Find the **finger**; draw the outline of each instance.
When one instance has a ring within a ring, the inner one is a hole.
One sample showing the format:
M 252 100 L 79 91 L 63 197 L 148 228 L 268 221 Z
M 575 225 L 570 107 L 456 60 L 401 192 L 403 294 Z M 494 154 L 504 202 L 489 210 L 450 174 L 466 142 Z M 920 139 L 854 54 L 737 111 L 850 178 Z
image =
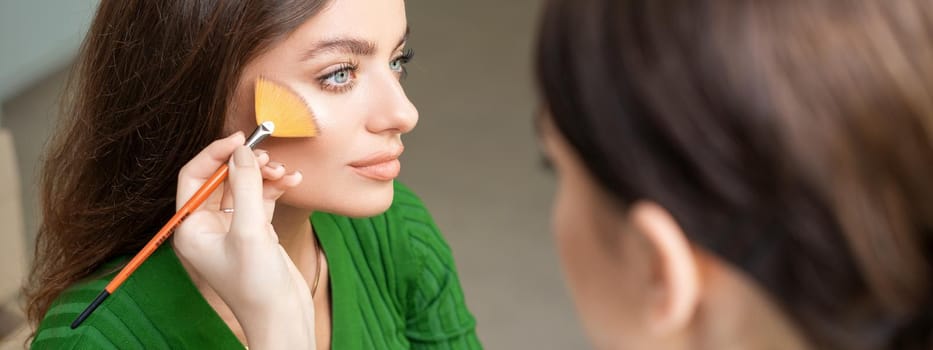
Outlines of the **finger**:
M 303 178 L 302 172 L 298 171 L 294 172 L 294 173 L 283 176 L 279 181 L 266 181 L 263 186 L 263 204 L 267 219 L 270 221 L 274 213 L 275 203 L 286 191 L 299 185 Z
M 222 185 L 224 190 L 219 203 L 216 207 L 211 207 L 217 210 L 233 209 L 233 193 L 230 187 L 225 181 Z M 263 178 L 266 178 L 265 174 L 269 161 L 269 153 L 264 150 L 257 149 L 252 151 L 256 157 L 256 161 L 263 170 Z
M 211 211 L 217 211 L 226 208 L 232 208 L 232 197 L 230 194 L 229 186 L 226 186 L 226 182 L 223 182 L 213 191 L 205 202 L 198 208 Z M 269 161 L 268 153 L 264 150 L 254 150 L 254 154 L 256 154 L 257 160 L 261 165 Z M 228 198 L 225 202 L 224 198 Z
M 286 173 L 286 169 L 284 164 L 276 162 L 269 162 L 266 166 L 262 167 L 262 171 L 263 179 L 267 181 L 276 181 L 282 178 Z
M 270 161 L 270 158 L 268 152 L 264 150 L 259 149 L 255 150 L 254 149 L 254 154 L 260 167 L 266 166 Z
M 254 238 L 263 237 L 262 233 L 267 222 L 263 206 L 262 191 L 263 187 L 261 175 L 256 158 L 249 148 L 242 146 L 235 149 L 230 165 L 229 184 L 232 189 L 234 213 L 232 219 L 231 234 L 240 238 Z
M 218 203 L 216 206 L 208 207 L 214 210 L 221 210 L 233 208 L 234 202 L 231 188 L 225 181 L 222 185 L 223 191 Z M 259 166 L 268 165 L 269 159 L 268 153 L 265 150 L 257 149 L 253 151 Z M 222 191 L 219 190 L 214 193 L 219 193 Z
M 261 168 L 262 176 L 265 183 L 269 181 L 277 181 L 283 178 L 286 172 L 284 165 L 272 162 Z M 222 197 L 217 205 L 211 208 L 214 210 L 221 210 L 231 208 L 233 208 L 234 203 L 232 191 L 230 186 L 226 186 L 226 182 L 221 186 L 224 186 Z M 264 156 L 267 160 L 269 158 L 261 153 L 257 155 L 257 161 L 261 161 Z
M 219 167 L 227 162 L 234 150 L 245 142 L 245 137 L 242 132 L 238 132 L 226 138 L 214 141 L 181 168 L 178 177 L 178 183 L 176 195 L 176 209 L 181 207 L 213 174 Z

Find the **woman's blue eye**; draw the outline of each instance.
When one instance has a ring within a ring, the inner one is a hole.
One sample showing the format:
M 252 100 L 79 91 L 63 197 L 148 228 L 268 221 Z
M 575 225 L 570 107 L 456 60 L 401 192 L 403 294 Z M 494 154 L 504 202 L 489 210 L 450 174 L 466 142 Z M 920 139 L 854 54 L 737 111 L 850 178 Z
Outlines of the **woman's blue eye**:
M 317 78 L 322 89 L 331 92 L 345 92 L 352 88 L 355 83 L 356 79 L 357 66 L 348 64 L 339 66 L 333 73 L 326 74 Z
M 401 55 L 392 60 L 389 65 L 391 70 L 399 74 L 400 78 L 404 78 L 407 74 L 406 64 L 412 60 L 414 56 L 414 51 L 410 48 L 403 51 Z
M 399 58 L 394 60 L 390 62 L 390 68 L 394 71 L 402 71 L 404 68 L 404 64 L 403 59 Z
M 332 73 L 326 80 L 326 82 L 333 85 L 343 85 L 349 82 L 351 75 L 350 71 L 346 69 Z

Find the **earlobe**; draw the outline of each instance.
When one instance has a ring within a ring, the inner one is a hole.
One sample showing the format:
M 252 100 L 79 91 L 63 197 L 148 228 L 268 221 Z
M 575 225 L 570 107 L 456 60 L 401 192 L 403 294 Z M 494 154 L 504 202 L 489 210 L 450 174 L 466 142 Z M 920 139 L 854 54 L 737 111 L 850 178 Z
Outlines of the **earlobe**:
M 631 206 L 628 216 L 630 221 L 638 233 L 643 235 L 654 251 L 655 261 L 652 292 L 657 294 L 655 301 L 650 307 L 648 317 L 649 329 L 660 335 L 675 332 L 688 326 L 695 313 L 700 297 L 699 267 L 690 243 L 680 226 L 666 209 L 654 202 L 640 201 Z

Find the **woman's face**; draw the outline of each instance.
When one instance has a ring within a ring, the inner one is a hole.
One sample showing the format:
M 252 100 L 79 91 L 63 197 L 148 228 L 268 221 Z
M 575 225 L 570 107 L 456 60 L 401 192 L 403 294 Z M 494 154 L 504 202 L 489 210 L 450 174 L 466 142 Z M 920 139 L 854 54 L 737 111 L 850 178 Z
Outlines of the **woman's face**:
M 316 138 L 270 138 L 258 147 L 268 151 L 272 160 L 284 163 L 288 171 L 300 170 L 303 174 L 302 184 L 283 195 L 279 202 L 295 207 L 359 217 L 376 215 L 389 207 L 393 197 L 393 180 L 400 171 L 399 157 L 404 149 L 400 136 L 414 129 L 419 113 L 408 99 L 400 83 L 408 57 L 405 48 L 408 31 L 403 0 L 333 0 L 319 12 L 247 65 L 240 79 L 230 118 L 233 129 L 250 133 L 256 126 L 254 107 L 253 86 L 258 77 L 263 76 L 290 88 L 305 100 L 314 114 L 320 132 Z
M 542 117 L 539 131 L 542 147 L 559 179 L 552 210 L 552 225 L 563 270 L 568 287 L 585 330 L 597 349 L 624 349 L 660 348 L 645 335 L 650 334 L 648 322 L 643 322 L 651 317 L 650 282 L 653 274 L 651 264 L 645 262 L 654 259 L 649 246 L 628 222 L 623 210 L 607 196 L 548 117 Z

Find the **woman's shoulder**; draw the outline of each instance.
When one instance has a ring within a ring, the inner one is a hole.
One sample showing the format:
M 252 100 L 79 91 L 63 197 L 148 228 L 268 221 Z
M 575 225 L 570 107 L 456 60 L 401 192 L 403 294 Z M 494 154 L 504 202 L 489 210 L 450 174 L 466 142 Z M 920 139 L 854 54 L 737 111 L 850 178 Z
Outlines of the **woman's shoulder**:
M 85 349 L 118 348 L 135 342 L 127 342 L 126 336 L 131 333 L 124 329 L 115 329 L 114 325 L 124 325 L 133 323 L 125 318 L 130 315 L 118 313 L 114 309 L 115 303 L 123 303 L 127 297 L 125 294 L 118 294 L 111 297 L 96 310 L 93 315 L 75 329 L 71 329 L 71 324 L 77 317 L 98 295 L 115 275 L 117 271 L 111 271 L 113 262 L 107 264 L 91 277 L 68 288 L 61 294 L 53 302 L 40 323 L 32 340 L 31 349 Z
M 337 256 L 347 256 L 349 261 L 334 261 L 355 267 L 357 273 L 365 276 L 356 280 L 369 284 L 360 288 L 370 293 L 381 291 L 394 297 L 405 320 L 405 334 L 408 339 L 423 344 L 466 344 L 470 346 L 452 348 L 480 348 L 474 332 L 475 320 L 466 307 L 451 249 L 423 202 L 410 188 L 399 182 L 395 182 L 395 196 L 392 204 L 386 212 L 375 217 L 354 219 L 330 214 L 315 214 L 312 220 L 326 250 L 335 249 L 335 255 L 328 254 L 328 260 Z M 324 224 L 323 230 L 318 230 L 320 223 Z M 441 318 L 446 321 L 438 323 Z
M 394 202 L 385 215 L 387 220 L 393 222 L 397 225 L 399 234 L 397 236 L 407 248 L 407 252 L 414 261 L 409 266 L 414 268 L 413 272 L 418 278 L 428 268 L 425 264 L 435 264 L 441 262 L 452 265 L 452 252 L 444 236 L 421 199 L 409 188 L 400 182 L 396 182 Z
M 355 265 L 366 264 L 371 270 L 382 271 L 390 275 L 381 277 L 408 281 L 421 275 L 425 264 L 437 260 L 452 261 L 452 254 L 447 243 L 422 200 L 407 186 L 396 180 L 393 202 L 387 211 L 379 215 L 366 218 L 351 218 L 338 215 L 319 213 L 312 217 L 312 221 L 325 249 L 345 249 Z
M 406 334 L 408 338 L 423 344 L 436 344 L 437 348 L 476 349 L 482 348 L 475 334 L 475 319 L 467 307 L 458 274 L 452 250 L 420 198 L 406 186 L 397 182 L 394 203 L 386 215 L 392 220 L 398 221 L 405 238 L 410 259 L 407 265 L 409 273 L 407 280 L 408 290 L 408 308 Z
M 127 261 L 126 257 L 111 260 L 89 278 L 68 288 L 53 302 L 36 331 L 31 348 L 36 349 L 104 349 L 108 348 L 167 349 L 194 346 L 204 346 L 228 348 L 242 347 L 229 329 L 210 307 L 194 286 L 170 245 L 166 244 L 158 249 L 110 296 L 82 323 L 73 330 L 70 325 L 77 317 L 101 292 Z
M 402 263 L 411 263 L 406 259 L 416 259 L 419 253 L 417 248 L 425 246 L 445 250 L 449 249 L 431 215 L 421 199 L 407 186 L 396 180 L 394 187 L 394 196 L 392 204 L 386 212 L 372 217 L 360 218 L 352 218 L 333 214 L 317 213 L 311 219 L 321 239 L 332 240 L 336 236 L 347 248 L 355 253 L 368 255 L 383 256 L 389 255 L 392 259 L 386 259 L 386 262 Z

